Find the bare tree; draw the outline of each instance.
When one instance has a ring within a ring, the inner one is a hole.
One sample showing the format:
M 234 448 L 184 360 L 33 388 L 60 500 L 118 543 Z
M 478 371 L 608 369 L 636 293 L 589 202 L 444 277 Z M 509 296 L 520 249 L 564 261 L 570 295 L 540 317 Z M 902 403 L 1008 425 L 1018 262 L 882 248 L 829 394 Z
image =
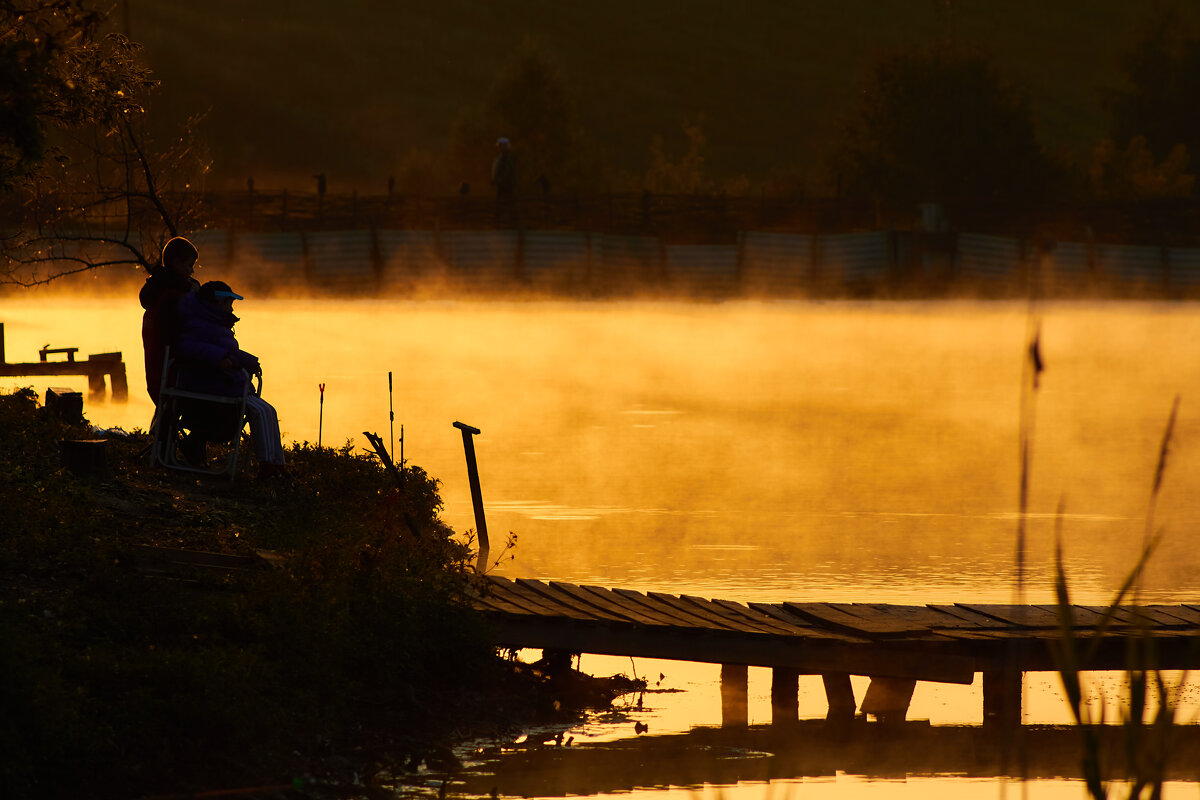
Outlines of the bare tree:
M 85 8 L 82 0 L 0 0 L 0 70 L 9 88 L 0 94 L 0 218 L 10 221 L 0 239 L 0 282 L 28 286 L 43 284 L 73 273 L 122 264 L 149 267 L 157 260 L 163 239 L 193 225 L 199 203 L 192 186 L 208 170 L 187 126 L 183 135 L 164 151 L 152 148 L 145 133 L 146 102 L 155 85 L 140 59 L 140 48 L 120 34 L 106 33 L 104 16 Z
M 133 112 L 122 117 L 115 126 L 78 131 L 61 149 L 73 153 L 43 172 L 21 203 L 23 222 L 18 231 L 6 236 L 0 254 L 0 281 L 27 286 L 40 285 L 73 274 L 99 268 L 138 266 L 148 269 L 157 262 L 164 240 L 199 226 L 201 196 L 193 188 L 195 180 L 202 177 L 209 167 L 189 133 L 165 150 L 151 149 L 143 129 L 144 112 Z

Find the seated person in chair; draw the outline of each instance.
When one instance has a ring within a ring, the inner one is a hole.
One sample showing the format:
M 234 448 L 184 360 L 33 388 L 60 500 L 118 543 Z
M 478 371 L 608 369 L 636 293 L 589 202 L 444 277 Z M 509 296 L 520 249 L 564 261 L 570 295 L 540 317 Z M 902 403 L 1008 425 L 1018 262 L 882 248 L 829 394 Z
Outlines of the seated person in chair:
M 232 301 L 244 299 L 223 282 L 210 280 L 196 292 L 185 296 L 178 303 L 181 325 L 176 353 L 179 372 L 177 383 L 180 389 L 239 398 L 246 389 L 250 374 L 262 375 L 258 357 L 239 348 L 232 328 L 239 319 L 233 314 Z M 260 477 L 287 476 L 276 411 L 273 406 L 252 393 L 247 396 L 246 416 L 250 424 L 251 436 L 260 467 Z M 184 456 L 194 463 L 204 460 L 204 439 L 218 439 L 213 430 L 220 423 L 208 419 L 206 423 L 195 421 L 183 448 Z M 234 430 L 232 424 L 223 430 Z

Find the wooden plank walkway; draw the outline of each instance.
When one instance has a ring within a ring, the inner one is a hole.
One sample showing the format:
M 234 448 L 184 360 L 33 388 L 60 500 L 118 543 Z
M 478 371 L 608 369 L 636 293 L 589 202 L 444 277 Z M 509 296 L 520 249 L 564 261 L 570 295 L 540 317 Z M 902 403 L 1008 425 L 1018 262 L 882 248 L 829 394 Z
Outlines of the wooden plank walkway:
M 1056 670 L 1055 647 L 1062 637 L 1055 605 L 952 604 L 917 606 L 865 603 L 750 603 L 614 588 L 487 576 L 473 604 L 489 618 L 497 644 L 513 647 L 715 663 L 728 667 L 762 666 L 774 668 L 779 675 L 821 674 L 828 678 L 859 674 L 884 682 L 904 696 L 894 703 L 903 711 L 915 680 L 971 684 L 977 672 L 984 675 L 985 715 L 1011 716 L 1019 705 L 1021 672 Z M 1093 651 L 1084 670 L 1121 670 L 1126 667 L 1130 640 L 1140 638 L 1153 644 L 1157 666 L 1167 670 L 1200 668 L 1200 610 L 1200 605 L 1151 605 L 1122 608 L 1098 640 L 1103 608 L 1082 605 L 1071 608 L 1073 633 Z M 845 706 L 846 698 L 830 695 L 831 706 Z

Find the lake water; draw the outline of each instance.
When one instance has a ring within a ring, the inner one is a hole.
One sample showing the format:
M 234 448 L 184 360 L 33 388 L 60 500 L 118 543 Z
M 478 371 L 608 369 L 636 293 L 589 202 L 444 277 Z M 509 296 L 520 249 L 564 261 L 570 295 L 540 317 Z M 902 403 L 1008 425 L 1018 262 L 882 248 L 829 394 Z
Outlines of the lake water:
M 1066 563 L 1077 602 L 1106 603 L 1140 554 L 1161 440 L 1174 397 L 1182 398 L 1154 523 L 1165 535 L 1147 573 L 1142 598 L 1150 603 L 1200 600 L 1194 531 L 1200 519 L 1200 308 L 1169 303 L 875 303 L 411 302 L 387 300 L 247 300 L 237 304 L 239 341 L 265 364 L 264 396 L 278 408 L 286 439 L 365 445 L 364 430 L 390 438 L 389 406 L 407 459 L 441 480 L 447 521 L 460 532 L 474 526 L 458 420 L 483 430 L 475 441 L 492 547 L 510 530 L 519 536 L 514 559 L 497 567 L 500 574 L 748 600 L 933 603 L 1014 601 L 1020 416 L 1026 345 L 1032 326 L 1039 324 L 1045 371 L 1029 398 L 1034 408 L 1026 598 L 1052 603 L 1053 531 L 1060 502 Z M 131 402 L 85 404 L 90 421 L 102 426 L 147 427 L 152 410 L 143 388 L 139 307 L 134 296 L 98 300 L 39 295 L 0 299 L 8 361 L 33 361 L 42 345 L 126 354 Z M 998 778 L 932 775 L 885 779 L 841 772 L 828 778 L 781 776 L 767 789 L 757 781 L 702 789 L 637 789 L 636 794 L 720 794 L 725 797 L 907 797 L 1082 796 L 1081 784 L 1066 779 L 1011 785 Z M 646 695 L 644 708 L 616 721 L 596 720 L 573 732 L 577 745 L 635 738 L 632 721 L 647 721 L 653 734 L 679 734 L 721 721 L 715 666 L 584 656 L 582 667 L 596 674 L 635 670 L 682 692 Z M 979 682 L 969 687 L 919 686 L 909 716 L 947 725 L 979 723 Z M 1029 675 L 1024 720 L 1057 724 L 1067 718 L 1051 675 Z M 769 671 L 751 669 L 751 723 L 769 721 Z M 801 716 L 822 717 L 825 710 L 820 680 L 804 678 L 801 685 Z M 2 379 L 1 387 L 67 385 L 86 391 L 85 378 Z

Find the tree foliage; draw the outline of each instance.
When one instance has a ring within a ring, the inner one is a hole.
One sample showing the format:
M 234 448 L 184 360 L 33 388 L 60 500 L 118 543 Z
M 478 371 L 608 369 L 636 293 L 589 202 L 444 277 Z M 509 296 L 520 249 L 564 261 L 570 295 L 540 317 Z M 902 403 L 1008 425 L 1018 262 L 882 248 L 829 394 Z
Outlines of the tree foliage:
M 1183 144 L 1176 144 L 1161 162 L 1156 161 L 1145 136 L 1135 135 L 1122 151 L 1111 139 L 1104 139 L 1094 150 L 1089 176 L 1093 194 L 1101 200 L 1127 201 L 1191 197 L 1196 177 L 1187 171 L 1190 159 L 1187 149 Z
M 687 151 L 676 161 L 672 159 L 665 146 L 661 136 L 652 137 L 650 148 L 650 161 L 643 179 L 644 188 L 651 192 L 661 194 L 702 194 L 711 190 L 713 184 L 706 174 L 704 152 L 707 140 L 702 127 L 703 119 L 685 121 L 682 127 L 688 142 Z
M 116 265 L 150 266 L 156 261 L 162 242 L 170 236 L 187 232 L 198 202 L 191 188 L 208 166 L 190 133 L 190 124 L 167 148 L 154 148 L 145 133 L 146 109 L 155 84 L 140 57 L 140 47 L 122 35 L 106 31 L 106 17 L 84 0 L 0 0 L 0 74 L 4 85 L 0 110 L 0 205 L 17 227 L 6 231 L 0 245 L 0 283 L 41 284 L 72 273 Z
M 1021 201 L 1041 195 L 1053 177 L 1053 165 L 1037 141 L 1033 119 L 1026 99 L 1001 77 L 988 59 L 978 54 L 942 49 L 895 54 L 877 63 L 865 87 L 861 109 L 846 127 L 844 142 L 833 161 L 842 195 L 868 197 L 900 205 L 932 200 L 946 202 L 969 200 Z
M 518 160 L 518 191 L 531 191 L 544 176 L 548 189 L 573 189 L 595 180 L 598 162 L 591 143 L 580 125 L 573 99 L 573 92 L 562 70 L 551 56 L 531 42 L 525 42 L 501 72 L 481 110 L 461 116 L 455 126 L 452 158 L 462 175 L 474 177 L 474 183 L 487 184 L 486 172 L 494 155 L 495 142 L 499 136 L 509 137 Z
M 138 48 L 122 35 L 104 32 L 104 15 L 78 0 L 0 0 L 0 189 L 11 191 L 19 180 L 35 177 L 51 153 L 53 129 L 74 130 L 90 124 L 114 125 L 122 115 L 139 110 L 151 83 L 149 72 L 138 62 Z
M 1196 102 L 1200 94 L 1200 40 L 1187 37 L 1175 15 L 1168 11 L 1158 15 L 1143 39 L 1123 59 L 1128 85 L 1109 94 L 1107 101 L 1112 117 L 1112 139 L 1120 146 L 1142 136 L 1150 154 L 1157 160 L 1167 159 L 1178 145 L 1183 145 L 1188 153 L 1200 152 L 1200 105 Z

